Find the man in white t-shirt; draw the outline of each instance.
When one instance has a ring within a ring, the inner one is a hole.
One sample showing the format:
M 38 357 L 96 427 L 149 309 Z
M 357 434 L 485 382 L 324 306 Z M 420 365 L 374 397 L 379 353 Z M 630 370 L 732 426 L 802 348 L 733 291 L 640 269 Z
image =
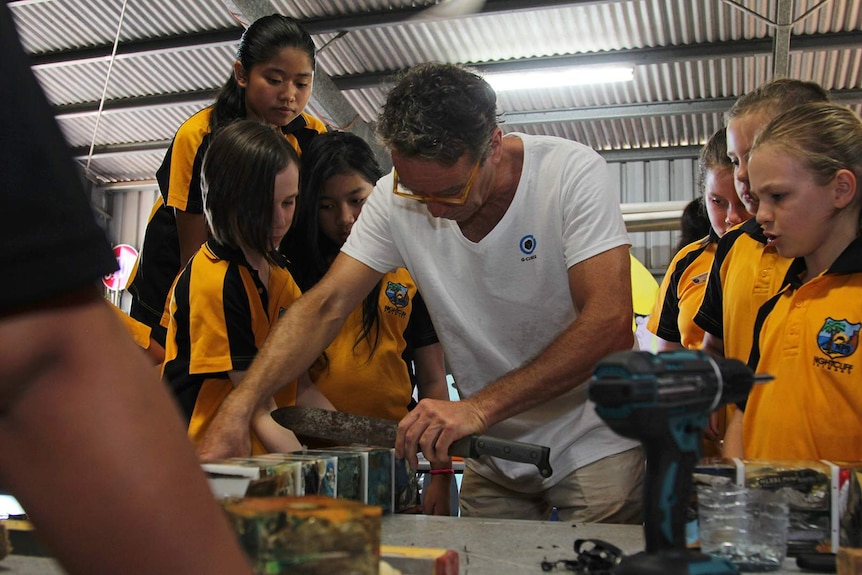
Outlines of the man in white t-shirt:
M 497 124 L 495 93 L 479 76 L 451 64 L 423 64 L 408 71 L 390 92 L 378 122 L 378 133 L 390 150 L 395 169 L 378 182 L 340 254 L 324 278 L 287 311 L 242 382 L 226 401 L 200 451 L 204 457 L 233 454 L 246 448 L 249 407 L 308 365 L 336 334 L 342 322 L 387 271 L 406 266 L 417 283 L 428 308 L 463 400 L 456 403 L 425 399 L 400 422 L 396 450 L 415 464 L 418 450 L 431 460 L 443 458 L 452 442 L 473 432 L 549 446 L 554 475 L 543 479 L 535 467 L 486 457 L 467 461 L 461 491 L 461 515 L 547 520 L 553 506 L 562 521 L 640 522 L 643 457 L 639 444 L 616 435 L 600 420 L 587 396 L 587 383 L 596 362 L 609 353 L 633 347 L 629 243 L 616 196 L 610 191 L 604 161 L 591 149 L 566 139 L 503 133 Z

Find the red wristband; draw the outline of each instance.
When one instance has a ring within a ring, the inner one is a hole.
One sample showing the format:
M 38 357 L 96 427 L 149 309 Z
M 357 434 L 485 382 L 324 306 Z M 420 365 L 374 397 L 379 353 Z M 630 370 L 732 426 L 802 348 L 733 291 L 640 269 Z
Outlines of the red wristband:
M 430 474 L 434 475 L 443 474 L 454 474 L 455 470 L 452 468 L 442 468 L 440 469 L 432 469 L 430 470 Z

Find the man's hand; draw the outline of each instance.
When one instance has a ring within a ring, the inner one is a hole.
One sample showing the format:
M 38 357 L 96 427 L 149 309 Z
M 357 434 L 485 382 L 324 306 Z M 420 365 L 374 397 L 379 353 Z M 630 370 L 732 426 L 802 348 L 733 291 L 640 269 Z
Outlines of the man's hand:
M 418 467 L 417 453 L 421 451 L 429 461 L 449 460 L 448 449 L 454 441 L 468 435 L 483 433 L 487 428 L 484 416 L 470 399 L 456 402 L 430 399 L 424 399 L 399 422 L 395 448 L 397 457 L 406 459 L 414 469 Z
M 248 418 L 232 416 L 229 412 L 219 411 L 216 415 L 197 447 L 197 453 L 200 461 L 210 461 L 230 457 L 248 457 L 251 453 L 251 441 Z

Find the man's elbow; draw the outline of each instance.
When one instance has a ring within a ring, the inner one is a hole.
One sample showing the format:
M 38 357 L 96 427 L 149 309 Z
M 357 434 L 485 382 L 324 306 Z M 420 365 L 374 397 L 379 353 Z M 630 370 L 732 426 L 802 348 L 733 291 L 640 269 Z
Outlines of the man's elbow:
M 619 345 L 613 351 L 625 350 L 629 350 L 634 347 L 635 339 L 634 333 L 631 326 L 631 321 L 628 321 L 618 330 L 619 336 L 618 335 Z
M 635 336 L 632 326 L 632 315 L 617 314 L 606 318 L 603 322 L 599 324 L 599 331 L 594 334 L 598 347 L 603 347 L 605 355 L 613 352 L 629 350 L 633 349 L 635 341 Z M 603 345 L 597 342 L 601 342 L 605 345 Z

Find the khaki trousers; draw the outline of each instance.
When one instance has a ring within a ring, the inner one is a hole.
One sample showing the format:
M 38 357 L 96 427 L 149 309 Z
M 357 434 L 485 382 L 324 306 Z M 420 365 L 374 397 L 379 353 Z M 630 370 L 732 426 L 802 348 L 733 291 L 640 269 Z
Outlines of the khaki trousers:
M 604 458 L 582 468 L 576 470 L 552 487 L 542 492 L 528 494 L 509 490 L 467 469 L 464 473 L 460 493 L 460 510 L 463 517 L 475 517 L 544 520 L 549 520 L 552 508 L 557 507 L 557 516 L 560 521 L 619 523 L 638 524 L 642 522 L 643 495 L 643 483 L 645 464 L 642 448 L 637 448 Z

